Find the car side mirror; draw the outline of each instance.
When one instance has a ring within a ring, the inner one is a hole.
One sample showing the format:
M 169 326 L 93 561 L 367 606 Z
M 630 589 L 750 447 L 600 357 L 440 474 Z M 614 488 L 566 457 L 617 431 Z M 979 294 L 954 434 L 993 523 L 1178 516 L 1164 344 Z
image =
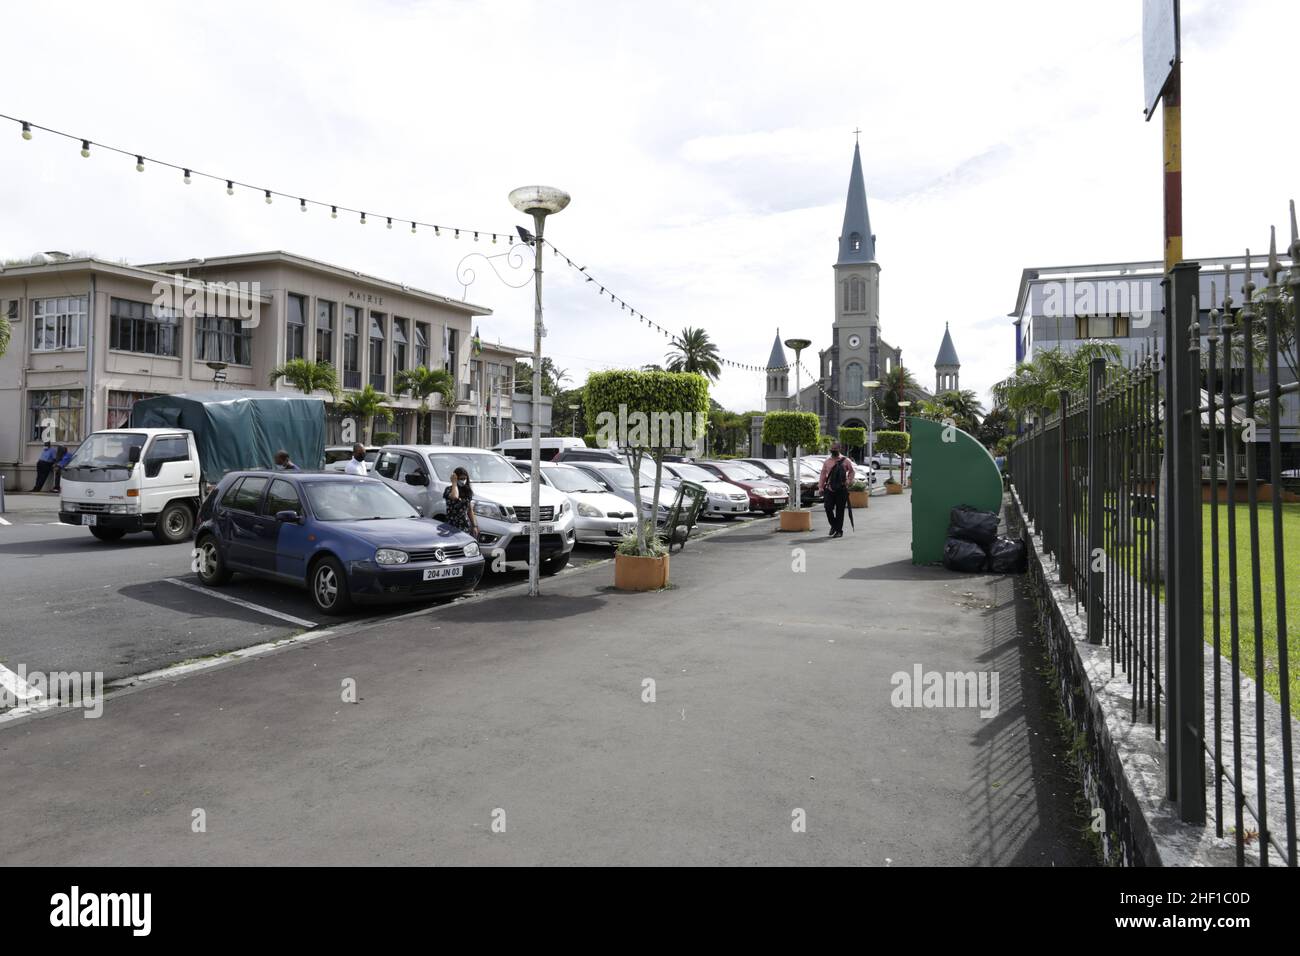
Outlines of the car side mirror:
M 275 517 L 277 521 L 285 523 L 292 523 L 296 524 L 300 523 L 300 516 L 298 512 L 291 510 L 284 510 L 276 513 Z
M 422 473 L 414 473 L 406 476 L 405 480 L 408 485 L 417 486 L 428 486 L 428 476 Z

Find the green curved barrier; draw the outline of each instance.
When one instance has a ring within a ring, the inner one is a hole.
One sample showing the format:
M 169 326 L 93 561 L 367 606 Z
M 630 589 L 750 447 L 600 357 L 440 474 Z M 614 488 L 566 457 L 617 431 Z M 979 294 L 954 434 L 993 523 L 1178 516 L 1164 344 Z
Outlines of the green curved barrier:
M 942 561 L 951 508 L 964 504 L 986 511 L 1000 511 L 1004 484 L 994 459 L 978 440 L 962 430 L 929 420 L 914 418 L 908 422 L 911 435 L 914 472 L 911 490 L 913 564 L 934 564 Z

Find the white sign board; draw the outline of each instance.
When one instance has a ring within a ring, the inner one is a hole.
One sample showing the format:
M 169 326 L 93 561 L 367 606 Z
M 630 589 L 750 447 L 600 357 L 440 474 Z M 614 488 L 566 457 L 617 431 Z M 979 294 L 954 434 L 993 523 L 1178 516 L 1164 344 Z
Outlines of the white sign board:
M 521 393 L 515 392 L 512 398 L 512 416 L 513 424 L 517 427 L 526 427 L 531 425 L 531 393 Z M 540 429 L 544 434 L 551 429 L 552 421 L 552 408 L 553 398 L 549 396 L 541 396 L 539 407 Z
M 1148 121 L 1152 116 L 1179 55 L 1179 19 L 1178 0 L 1143 0 L 1143 43 L 1144 111 Z

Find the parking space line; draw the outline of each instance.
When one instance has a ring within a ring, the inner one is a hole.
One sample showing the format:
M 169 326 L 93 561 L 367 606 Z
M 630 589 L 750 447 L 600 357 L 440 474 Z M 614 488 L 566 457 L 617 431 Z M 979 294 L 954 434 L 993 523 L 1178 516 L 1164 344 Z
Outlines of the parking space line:
M 39 702 L 43 694 L 26 683 L 26 681 L 15 672 L 0 664 L 0 685 L 6 690 L 6 696 L 12 698 L 20 704 L 34 704 Z
M 6 519 L 0 516 L 0 525 L 9 526 L 12 524 Z
M 165 581 L 189 590 L 209 596 L 266 615 L 278 618 L 306 628 L 317 628 L 318 623 L 265 607 L 207 588 L 173 578 L 166 578 Z

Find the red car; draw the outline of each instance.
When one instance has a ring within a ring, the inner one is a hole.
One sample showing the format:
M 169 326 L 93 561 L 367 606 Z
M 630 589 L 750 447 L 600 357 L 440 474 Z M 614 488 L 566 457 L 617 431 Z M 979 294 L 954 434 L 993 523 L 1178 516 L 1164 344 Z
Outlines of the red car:
M 724 480 L 741 487 L 748 493 L 751 510 L 770 514 L 785 507 L 789 496 L 789 489 L 755 466 L 741 461 L 710 461 L 706 460 L 693 463 L 715 474 Z

